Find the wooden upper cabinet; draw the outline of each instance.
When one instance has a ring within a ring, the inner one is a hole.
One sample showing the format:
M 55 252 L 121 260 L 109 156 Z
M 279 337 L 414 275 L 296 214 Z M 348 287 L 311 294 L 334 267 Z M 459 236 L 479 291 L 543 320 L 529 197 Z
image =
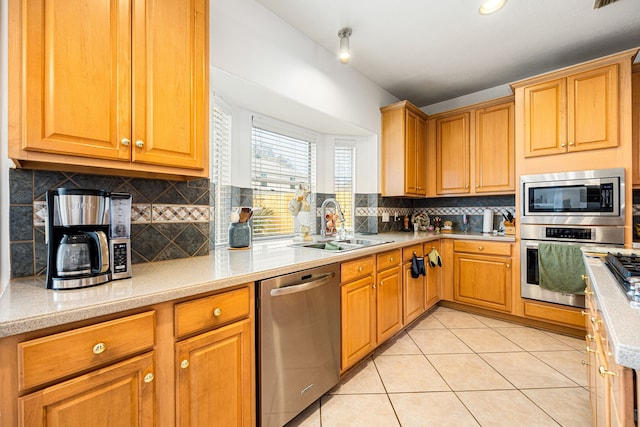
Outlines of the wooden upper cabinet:
M 21 19 L 12 20 L 11 35 L 20 42 L 11 43 L 10 60 L 19 63 L 10 67 L 9 76 L 11 84 L 20 87 L 10 92 L 10 101 L 19 112 L 11 115 L 9 155 L 25 166 L 30 162 L 68 165 L 67 169 L 80 166 L 198 176 L 206 176 L 208 149 L 208 9 L 207 0 L 162 0 L 103 2 L 37 0 L 20 2 L 16 0 L 12 4 L 12 16 L 19 15 Z
M 464 113 L 442 118 L 436 120 L 436 147 L 437 167 L 436 190 L 438 194 L 469 193 L 470 182 L 470 112 Z
M 489 192 L 515 191 L 515 161 L 514 103 L 512 102 L 476 110 L 475 115 L 476 128 L 475 135 L 475 189 L 476 193 Z
M 633 186 L 640 186 L 640 64 L 635 64 L 633 68 L 632 81 L 632 128 L 633 166 L 632 170 Z
M 427 116 L 416 107 L 407 101 L 403 101 L 381 108 L 382 120 L 382 142 L 381 146 L 382 180 L 382 196 L 426 196 L 426 124 Z
M 618 64 L 612 64 L 563 77 L 530 85 L 524 87 L 524 157 L 541 156 L 568 152 L 606 148 L 618 146 Z
M 436 170 L 435 178 L 436 184 L 435 192 L 439 195 L 454 194 L 472 194 L 513 193 L 515 189 L 515 147 L 514 102 L 508 97 L 433 116 L 430 125 L 430 137 L 435 138 Z

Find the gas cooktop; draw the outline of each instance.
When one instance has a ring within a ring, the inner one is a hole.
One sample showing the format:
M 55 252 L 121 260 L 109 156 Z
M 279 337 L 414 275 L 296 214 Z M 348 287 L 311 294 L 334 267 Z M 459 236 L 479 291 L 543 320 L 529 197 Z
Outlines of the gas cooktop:
M 624 255 L 620 253 L 613 254 L 608 252 L 605 259 L 605 263 L 616 279 L 618 283 L 624 291 L 632 306 L 636 308 L 640 308 L 640 256 L 633 254 Z

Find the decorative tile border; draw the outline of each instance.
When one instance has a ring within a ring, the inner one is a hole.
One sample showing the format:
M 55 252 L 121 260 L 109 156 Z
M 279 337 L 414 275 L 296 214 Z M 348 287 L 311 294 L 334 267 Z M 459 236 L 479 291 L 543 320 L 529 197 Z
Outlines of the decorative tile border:
M 397 215 L 399 216 L 410 215 L 414 213 L 426 213 L 429 215 L 445 216 L 458 215 L 483 215 L 485 209 L 491 209 L 497 214 L 507 214 L 508 211 L 515 216 L 515 207 L 509 206 L 495 206 L 493 207 L 444 207 L 422 208 L 417 208 L 413 209 L 407 208 L 377 207 L 356 207 L 355 212 L 355 216 L 372 217 L 380 217 L 383 213 L 387 213 L 391 216 Z
M 132 204 L 131 220 L 132 224 L 168 223 L 201 222 L 207 222 L 212 221 L 213 210 L 209 206 L 197 205 L 175 205 L 153 204 Z M 45 201 L 33 201 L 33 225 L 44 227 L 48 210 Z

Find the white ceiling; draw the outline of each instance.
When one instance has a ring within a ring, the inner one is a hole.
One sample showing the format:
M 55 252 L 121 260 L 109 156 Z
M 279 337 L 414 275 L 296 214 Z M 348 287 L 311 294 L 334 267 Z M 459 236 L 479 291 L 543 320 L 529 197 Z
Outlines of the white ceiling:
M 640 0 L 620 0 L 597 10 L 593 8 L 594 0 L 509 0 L 503 9 L 490 16 L 482 16 L 477 12 L 482 0 L 256 0 L 285 21 L 328 50 L 337 52 L 339 43 L 337 31 L 346 25 L 353 29 L 351 40 L 352 58 L 349 65 L 400 99 L 407 99 L 421 107 L 512 82 L 520 79 L 627 49 L 640 46 Z

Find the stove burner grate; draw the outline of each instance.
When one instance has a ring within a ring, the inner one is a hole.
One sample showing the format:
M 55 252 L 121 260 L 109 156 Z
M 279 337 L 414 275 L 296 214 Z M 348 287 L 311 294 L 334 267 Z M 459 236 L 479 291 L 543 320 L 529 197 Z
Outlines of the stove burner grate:
M 608 253 L 605 259 L 605 263 L 623 290 L 630 301 L 632 306 L 638 308 L 640 307 L 640 257 L 634 254 L 626 255 Z

